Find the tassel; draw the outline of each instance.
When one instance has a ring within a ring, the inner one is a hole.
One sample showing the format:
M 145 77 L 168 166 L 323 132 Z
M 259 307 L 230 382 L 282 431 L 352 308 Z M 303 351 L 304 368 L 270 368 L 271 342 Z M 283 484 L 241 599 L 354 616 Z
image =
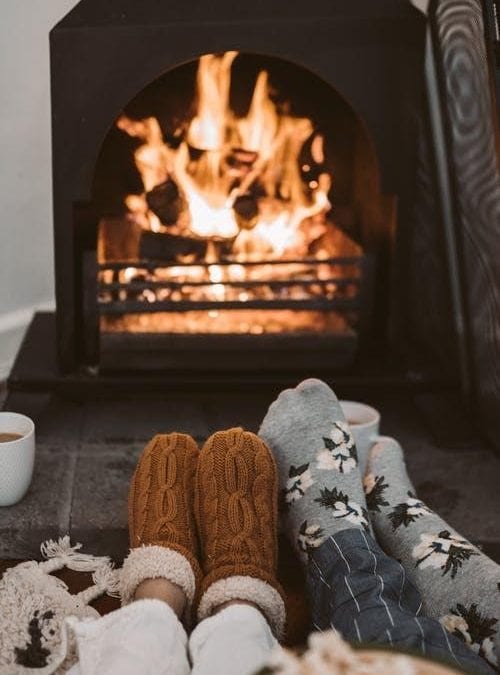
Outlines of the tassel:
M 94 556 L 90 554 L 84 554 L 79 552 L 82 546 L 80 542 L 71 547 L 70 536 L 66 535 L 56 541 L 52 540 L 48 540 L 42 543 L 40 547 L 42 557 L 47 559 L 45 563 L 41 563 L 44 568 L 49 571 L 60 569 L 65 566 L 74 571 L 92 572 L 104 564 L 108 564 L 110 560 L 108 556 Z
M 93 572 L 92 579 L 95 584 L 80 592 L 77 597 L 81 599 L 84 604 L 88 604 L 105 593 L 112 597 L 120 598 L 119 588 L 120 580 L 119 571 L 114 569 L 112 563 L 108 563 L 100 566 Z
M 105 592 L 111 597 L 120 598 L 120 570 L 114 569 L 112 562 L 108 565 L 104 565 L 100 567 L 93 573 L 92 578 L 94 584 L 105 589 Z

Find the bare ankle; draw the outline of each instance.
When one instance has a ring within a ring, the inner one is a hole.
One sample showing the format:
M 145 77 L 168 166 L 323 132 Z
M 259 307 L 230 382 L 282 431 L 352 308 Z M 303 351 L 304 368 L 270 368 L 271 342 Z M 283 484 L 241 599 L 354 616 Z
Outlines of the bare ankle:
M 149 599 L 158 599 L 168 604 L 179 618 L 182 614 L 186 604 L 186 597 L 184 591 L 177 585 L 164 578 L 156 578 L 154 579 L 146 579 L 139 584 L 135 591 L 134 600 Z

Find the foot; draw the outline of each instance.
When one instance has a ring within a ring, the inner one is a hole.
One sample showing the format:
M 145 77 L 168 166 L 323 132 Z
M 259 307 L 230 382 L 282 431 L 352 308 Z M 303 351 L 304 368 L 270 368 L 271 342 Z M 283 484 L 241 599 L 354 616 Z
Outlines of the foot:
M 165 579 L 179 588 L 186 596 L 186 614 L 193 600 L 202 572 L 198 562 L 198 545 L 193 511 L 194 501 L 194 478 L 199 452 L 195 441 L 189 436 L 177 433 L 155 436 L 145 449 L 139 461 L 130 485 L 129 496 L 129 525 L 131 552 L 123 565 L 121 594 L 123 605 L 134 598 L 138 586 L 147 580 Z
M 387 438 L 374 445 L 369 454 L 367 471 L 364 482 L 370 517 L 378 540 L 388 554 L 401 561 L 422 597 L 424 614 L 440 620 L 445 628 L 465 642 L 494 666 L 498 666 L 500 650 L 500 567 L 484 555 L 470 542 L 454 530 L 437 514 L 419 499 L 407 473 L 402 448 L 395 440 Z
M 285 611 L 282 593 L 276 578 L 277 558 L 277 478 L 274 460 L 265 444 L 253 434 L 238 428 L 218 432 L 208 439 L 200 454 L 196 476 L 195 512 L 202 551 L 202 565 L 205 576 L 201 586 L 197 618 L 201 620 L 212 614 L 217 607 L 232 600 L 254 603 L 267 618 L 277 636 L 283 633 Z
M 416 496 L 416 492 L 407 474 L 402 448 L 395 439 L 385 438 L 374 445 L 369 454 L 367 470 L 364 480 L 367 504 L 377 537 L 386 550 L 400 558 L 405 558 L 412 566 L 421 570 L 430 567 L 440 568 L 445 576 L 449 574 L 453 579 L 469 559 L 478 555 L 477 549 L 454 531 Z
M 269 409 L 259 431 L 259 435 L 271 448 L 278 466 L 281 491 L 281 503 L 286 516 L 286 533 L 300 553 L 306 556 L 319 546 L 331 535 L 341 530 L 355 527 L 369 529 L 365 500 L 354 441 L 336 396 L 326 384 L 318 380 L 310 379 L 299 384 L 296 388 L 283 391 Z
M 182 616 L 184 612 L 186 604 L 186 596 L 184 592 L 180 587 L 164 578 L 158 578 L 154 579 L 147 579 L 141 582 L 136 588 L 133 600 L 153 599 L 162 601 L 169 605 L 178 618 Z

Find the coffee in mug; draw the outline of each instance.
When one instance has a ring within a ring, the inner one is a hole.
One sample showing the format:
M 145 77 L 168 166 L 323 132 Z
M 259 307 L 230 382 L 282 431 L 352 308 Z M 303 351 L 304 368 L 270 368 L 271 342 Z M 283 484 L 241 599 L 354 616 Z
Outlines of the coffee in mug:
M 35 429 L 33 421 L 24 415 L 10 412 L 0 412 L 0 506 L 10 506 L 20 501 L 26 493 L 29 487 L 33 473 L 35 452 Z
M 0 432 L 0 443 L 10 442 L 16 440 L 17 440 L 23 437 L 22 434 L 6 432 Z

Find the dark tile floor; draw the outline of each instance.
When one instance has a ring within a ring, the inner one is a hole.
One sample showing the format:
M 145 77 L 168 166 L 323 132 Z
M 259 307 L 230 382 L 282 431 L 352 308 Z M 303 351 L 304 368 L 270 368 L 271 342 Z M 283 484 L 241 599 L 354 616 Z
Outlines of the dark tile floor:
M 117 397 L 74 402 L 43 394 L 11 394 L 4 405 L 8 409 L 26 413 L 35 419 L 37 427 L 37 457 L 33 482 L 25 499 L 18 505 L 0 509 L 0 559 L 38 557 L 40 541 L 70 532 L 73 540 L 81 541 L 89 552 L 109 554 L 119 560 L 127 550 L 127 513 L 126 504 L 128 485 L 137 458 L 147 440 L 157 432 L 181 431 L 192 434 L 200 443 L 215 430 L 240 425 L 256 432 L 274 394 L 269 391 L 254 392 L 234 391 L 175 393 L 135 397 L 124 395 Z M 367 401 L 382 411 L 382 431 L 399 439 L 405 449 L 410 472 L 418 492 L 454 526 L 500 561 L 500 460 L 475 437 L 452 448 L 434 440 L 410 394 L 400 392 L 392 395 L 374 395 Z

